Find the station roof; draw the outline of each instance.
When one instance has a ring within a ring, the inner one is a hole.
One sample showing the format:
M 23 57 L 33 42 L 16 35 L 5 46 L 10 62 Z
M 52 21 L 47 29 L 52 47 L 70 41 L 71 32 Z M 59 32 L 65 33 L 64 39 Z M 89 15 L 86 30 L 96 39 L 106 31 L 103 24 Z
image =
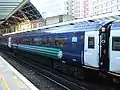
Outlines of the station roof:
M 5 16 L 2 17 L 2 9 L 0 4 L 0 15 L 1 17 L 0 18 L 1 23 L 0 23 L 1 25 L 0 25 L 0 29 L 1 27 L 6 27 L 17 23 L 20 23 L 26 21 L 26 20 L 30 20 L 31 22 L 32 20 L 40 20 L 40 21 L 43 21 L 43 19 L 39 11 L 36 8 L 31 2 L 27 0 L 11 0 L 12 2 L 9 2 L 11 4 L 10 7 L 13 5 L 13 3 L 14 3 L 14 5 L 16 4 L 16 8 L 14 8 L 15 10 L 11 9 L 11 8 L 7 8 L 7 9 L 5 9 L 6 11 L 5 12 L 7 12 L 7 10 L 9 11 L 9 14 L 5 14 Z M 6 4 L 6 7 L 8 7 L 9 6 L 9 4 Z M 16 4 L 17 2 L 19 2 L 19 4 Z M 16 2 L 13 2 L 13 1 L 16 1 Z M 10 1 L 10 0 L 8 0 L 8 1 Z M 15 7 L 15 6 L 12 6 Z M 22 1 L 20 2 L 20 1 Z M 7 1 L 7 0 L 6 0 Z M 1 3 L 0 3 L 1 4 Z M 20 5 L 19 5 L 20 4 Z M 4 10 L 4 9 L 3 9 Z M 10 11 L 9 10 L 10 10 Z M 12 10 L 13 10 L 13 11 Z
M 7 19 L 13 14 L 27 2 L 29 1 L 27 0 L 0 0 L 0 23 L 4 22 L 5 20 L 6 19 Z

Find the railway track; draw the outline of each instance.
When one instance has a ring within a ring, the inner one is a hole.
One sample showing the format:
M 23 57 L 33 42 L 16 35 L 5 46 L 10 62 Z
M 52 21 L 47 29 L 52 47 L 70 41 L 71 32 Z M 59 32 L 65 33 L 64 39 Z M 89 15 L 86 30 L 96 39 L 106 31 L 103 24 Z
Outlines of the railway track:
M 89 90 L 89 89 L 79 84 L 77 84 L 71 81 L 64 78 L 62 77 L 64 76 L 59 76 L 55 74 L 57 73 L 54 74 L 53 72 L 49 72 L 51 71 L 50 68 L 48 72 L 48 68 L 44 66 L 42 69 L 41 66 L 36 64 L 35 62 L 30 62 L 28 63 L 27 61 L 16 57 L 11 53 L 5 51 L 1 51 L 6 55 L 8 55 L 6 56 L 12 59 L 13 59 L 26 67 L 35 72 L 39 75 L 40 75 L 53 82 L 64 88 L 66 90 Z
M 37 63 L 36 63 L 33 61 L 29 59 L 30 62 L 28 64 L 28 60 L 18 58 L 11 53 L 5 51 L 1 51 L 11 58 L 23 65 L 31 70 L 35 71 L 37 74 L 42 76 L 59 85 L 65 89 L 66 90 L 97 90 L 95 89 L 100 90 L 106 90 L 106 89 L 106 88 L 99 86 L 97 86 L 93 84 L 87 83 L 83 81 L 80 81 L 65 75 L 57 71 L 55 71 L 52 69 Z M 107 90 L 111 90 L 109 89 L 107 89 Z M 14 59 L 15 58 L 17 59 Z

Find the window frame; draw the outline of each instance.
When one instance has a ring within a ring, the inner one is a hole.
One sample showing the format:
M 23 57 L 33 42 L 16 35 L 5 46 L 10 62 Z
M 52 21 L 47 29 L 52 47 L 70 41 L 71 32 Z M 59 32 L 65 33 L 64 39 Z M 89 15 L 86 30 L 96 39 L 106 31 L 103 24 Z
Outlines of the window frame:
M 88 45 L 88 49 L 95 49 L 95 37 L 88 37 Z M 89 40 L 90 38 L 93 39 L 93 45 L 90 45 L 89 42 L 92 40 Z
M 114 43 L 113 39 L 115 39 L 119 38 L 119 44 L 120 42 L 120 37 L 112 37 L 112 51 L 120 51 L 120 45 L 118 50 L 118 46 L 117 48 L 114 48 L 113 44 L 114 46 L 113 42 Z
M 67 38 L 66 37 L 57 37 L 55 38 L 55 46 L 57 46 L 57 47 L 64 47 L 66 45 Z M 56 42 L 58 42 L 58 45 L 56 45 Z M 63 40 L 65 40 L 63 41 Z M 62 43 L 61 42 L 62 42 Z M 64 42 L 64 43 L 63 42 Z

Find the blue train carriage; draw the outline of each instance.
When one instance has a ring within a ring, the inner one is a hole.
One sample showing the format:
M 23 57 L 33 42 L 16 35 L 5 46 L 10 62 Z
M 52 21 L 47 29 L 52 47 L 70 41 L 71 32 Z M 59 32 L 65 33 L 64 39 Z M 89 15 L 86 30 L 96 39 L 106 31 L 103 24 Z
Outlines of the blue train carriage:
M 115 21 L 117 22 L 113 22 L 110 33 L 110 40 L 109 38 L 110 42 L 109 46 L 110 44 L 109 49 L 109 61 L 110 59 L 109 65 L 110 63 L 109 69 L 109 73 L 114 74 L 112 75 L 120 76 L 120 61 L 119 63 L 120 57 L 120 21 Z
M 99 68 L 99 44 L 99 29 L 107 23 L 84 22 L 80 22 L 78 23 L 72 23 L 65 25 L 50 27 L 39 29 L 35 31 L 27 32 L 12 36 L 13 44 L 12 43 L 14 50 L 15 48 L 30 52 L 45 56 L 52 58 L 61 60 L 62 62 L 67 63 L 65 62 L 71 63 L 75 62 L 75 63 L 80 65 L 83 64 L 87 66 L 98 68 Z M 94 54 L 94 58 L 93 56 Z
M 113 22 L 108 24 L 106 29 L 101 30 L 100 34 L 99 37 L 100 35 L 99 42 L 100 42 L 99 55 L 100 59 L 99 57 L 99 68 L 105 72 L 103 73 L 102 73 L 103 78 L 105 78 L 104 81 L 106 78 L 106 82 L 107 80 L 109 84 L 110 83 L 118 85 L 120 84 L 120 65 L 119 60 L 120 54 L 119 49 L 120 51 L 120 34 L 119 36 L 120 32 L 120 21 L 115 21 Z
M 8 46 L 11 48 L 24 51 L 29 52 L 47 57 L 54 59 L 57 61 L 61 61 L 63 63 L 70 64 L 68 63 L 73 64 L 77 66 L 80 66 L 93 70 L 101 71 L 100 70 L 111 73 L 113 74 L 118 73 L 117 75 L 119 75 L 119 60 L 118 62 L 119 56 L 119 28 L 120 22 L 102 21 L 102 22 L 87 21 L 83 22 L 75 22 L 59 25 L 59 24 L 51 26 L 47 26 L 38 28 L 32 31 L 29 31 L 16 34 L 16 33 L 6 36 L 8 37 L 8 41 L 11 41 L 11 43 L 8 42 Z
M 91 68 L 93 67 L 97 69 L 104 69 L 108 70 L 109 66 L 108 68 L 109 64 L 108 66 L 109 63 L 108 62 L 104 62 L 105 60 L 104 61 L 105 57 L 109 57 L 108 56 L 108 55 L 104 53 L 103 52 L 105 49 L 108 43 L 108 36 L 109 38 L 108 34 L 109 32 L 107 31 L 110 31 L 112 21 L 101 21 L 103 22 L 99 22 L 97 28 L 94 28 L 90 31 L 85 31 L 85 38 L 84 53 L 84 61 L 86 66 L 90 66 Z M 105 56 L 103 55 L 105 54 Z
M 80 64 L 84 63 L 83 59 L 84 57 L 84 36 L 85 30 L 94 30 L 99 26 L 93 23 L 76 23 L 78 24 L 67 25 L 57 26 L 49 28 L 46 28 L 42 30 L 33 31 L 24 33 L 16 36 L 16 35 L 12 37 L 14 42 L 15 41 L 17 41 L 13 43 L 13 48 L 15 49 L 17 45 L 17 49 L 19 49 L 27 51 L 38 54 L 52 58 L 57 59 L 63 60 L 61 61 L 64 62 L 76 62 Z

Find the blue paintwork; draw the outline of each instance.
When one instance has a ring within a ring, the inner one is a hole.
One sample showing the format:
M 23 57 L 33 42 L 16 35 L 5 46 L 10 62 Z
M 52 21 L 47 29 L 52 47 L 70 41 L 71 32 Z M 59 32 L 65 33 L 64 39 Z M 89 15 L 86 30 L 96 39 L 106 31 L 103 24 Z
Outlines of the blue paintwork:
M 90 31 L 96 31 L 97 29 L 97 31 L 102 27 L 100 26 L 104 26 L 107 22 L 96 23 L 94 22 L 86 22 L 88 23 L 82 22 L 84 23 L 75 23 L 72 25 L 65 25 L 57 27 L 53 27 L 48 29 L 39 30 L 39 29 L 37 30 L 23 33 L 11 35 L 12 39 L 12 46 L 17 49 L 17 45 L 21 44 L 20 43 L 16 43 L 13 41 L 18 40 L 24 38 L 33 38 L 31 39 L 38 38 L 52 37 L 51 38 L 63 37 L 67 38 L 65 46 L 61 47 L 55 46 L 39 45 L 31 44 L 31 46 L 42 46 L 47 47 L 58 48 L 63 52 L 63 56 L 61 60 L 65 60 L 66 61 L 67 59 L 67 62 L 76 62 L 80 64 L 83 64 L 84 62 L 84 44 L 85 46 L 84 42 L 85 32 Z M 73 45 L 72 42 L 72 37 L 77 37 L 77 41 L 76 44 Z M 81 41 L 80 37 L 83 36 L 83 38 Z M 82 57 L 81 55 L 82 53 Z
M 81 56 L 81 52 L 83 53 L 82 55 L 84 55 L 84 39 L 85 31 L 92 31 L 99 30 L 100 26 L 98 23 L 93 23 L 94 22 L 90 23 L 85 23 L 81 24 L 79 23 L 72 25 L 68 25 L 59 27 L 55 27 L 45 30 L 43 30 L 39 31 L 39 30 L 31 32 L 27 32 L 23 34 L 20 34 L 16 36 L 15 34 L 14 36 L 12 37 L 16 39 L 27 38 L 43 38 L 48 37 L 48 36 L 53 38 L 62 37 L 67 38 L 65 46 L 61 47 L 55 46 L 49 46 L 45 45 L 45 47 L 47 47 L 58 48 L 62 50 L 63 54 L 63 56 L 61 60 L 65 60 L 66 61 L 67 59 L 67 62 L 76 62 L 80 64 L 83 64 L 84 56 Z M 72 37 L 77 37 L 77 41 L 73 46 L 72 42 Z M 81 41 L 80 37 L 83 36 L 83 38 Z M 32 44 L 32 46 L 38 46 L 34 44 L 34 45 Z M 44 45 L 39 45 L 42 46 Z M 16 46 L 15 47 L 16 49 Z
M 58 48 L 62 50 L 63 54 L 62 60 L 74 61 L 71 59 L 76 59 L 76 62 L 81 63 L 80 56 L 81 58 L 80 54 L 81 56 L 81 51 L 84 51 L 84 40 L 80 40 L 80 36 L 84 36 L 84 32 L 82 31 L 83 32 L 71 33 L 73 32 L 69 33 L 65 33 L 55 34 L 50 34 L 49 37 L 55 38 L 59 37 L 63 37 L 67 38 L 66 43 L 66 45 L 62 47 L 54 46 L 47 46 L 47 45 L 44 47 L 53 47 L 51 48 L 55 47 L 53 48 Z M 19 37 L 15 37 L 15 39 L 19 39 L 18 38 L 20 39 L 25 38 L 34 38 L 32 39 L 37 38 L 43 38 L 48 36 L 46 35 L 41 35 L 36 34 L 32 35 Z M 73 47 L 72 44 L 72 36 L 74 36 L 78 38 L 78 42 L 76 43 L 76 47 Z M 14 43 L 13 46 L 15 49 L 17 46 L 17 44 Z M 44 45 L 40 45 L 30 44 L 33 46 L 42 46 Z
M 118 22 L 113 22 L 112 26 L 111 27 L 112 30 L 120 30 L 120 22 L 116 21 Z

